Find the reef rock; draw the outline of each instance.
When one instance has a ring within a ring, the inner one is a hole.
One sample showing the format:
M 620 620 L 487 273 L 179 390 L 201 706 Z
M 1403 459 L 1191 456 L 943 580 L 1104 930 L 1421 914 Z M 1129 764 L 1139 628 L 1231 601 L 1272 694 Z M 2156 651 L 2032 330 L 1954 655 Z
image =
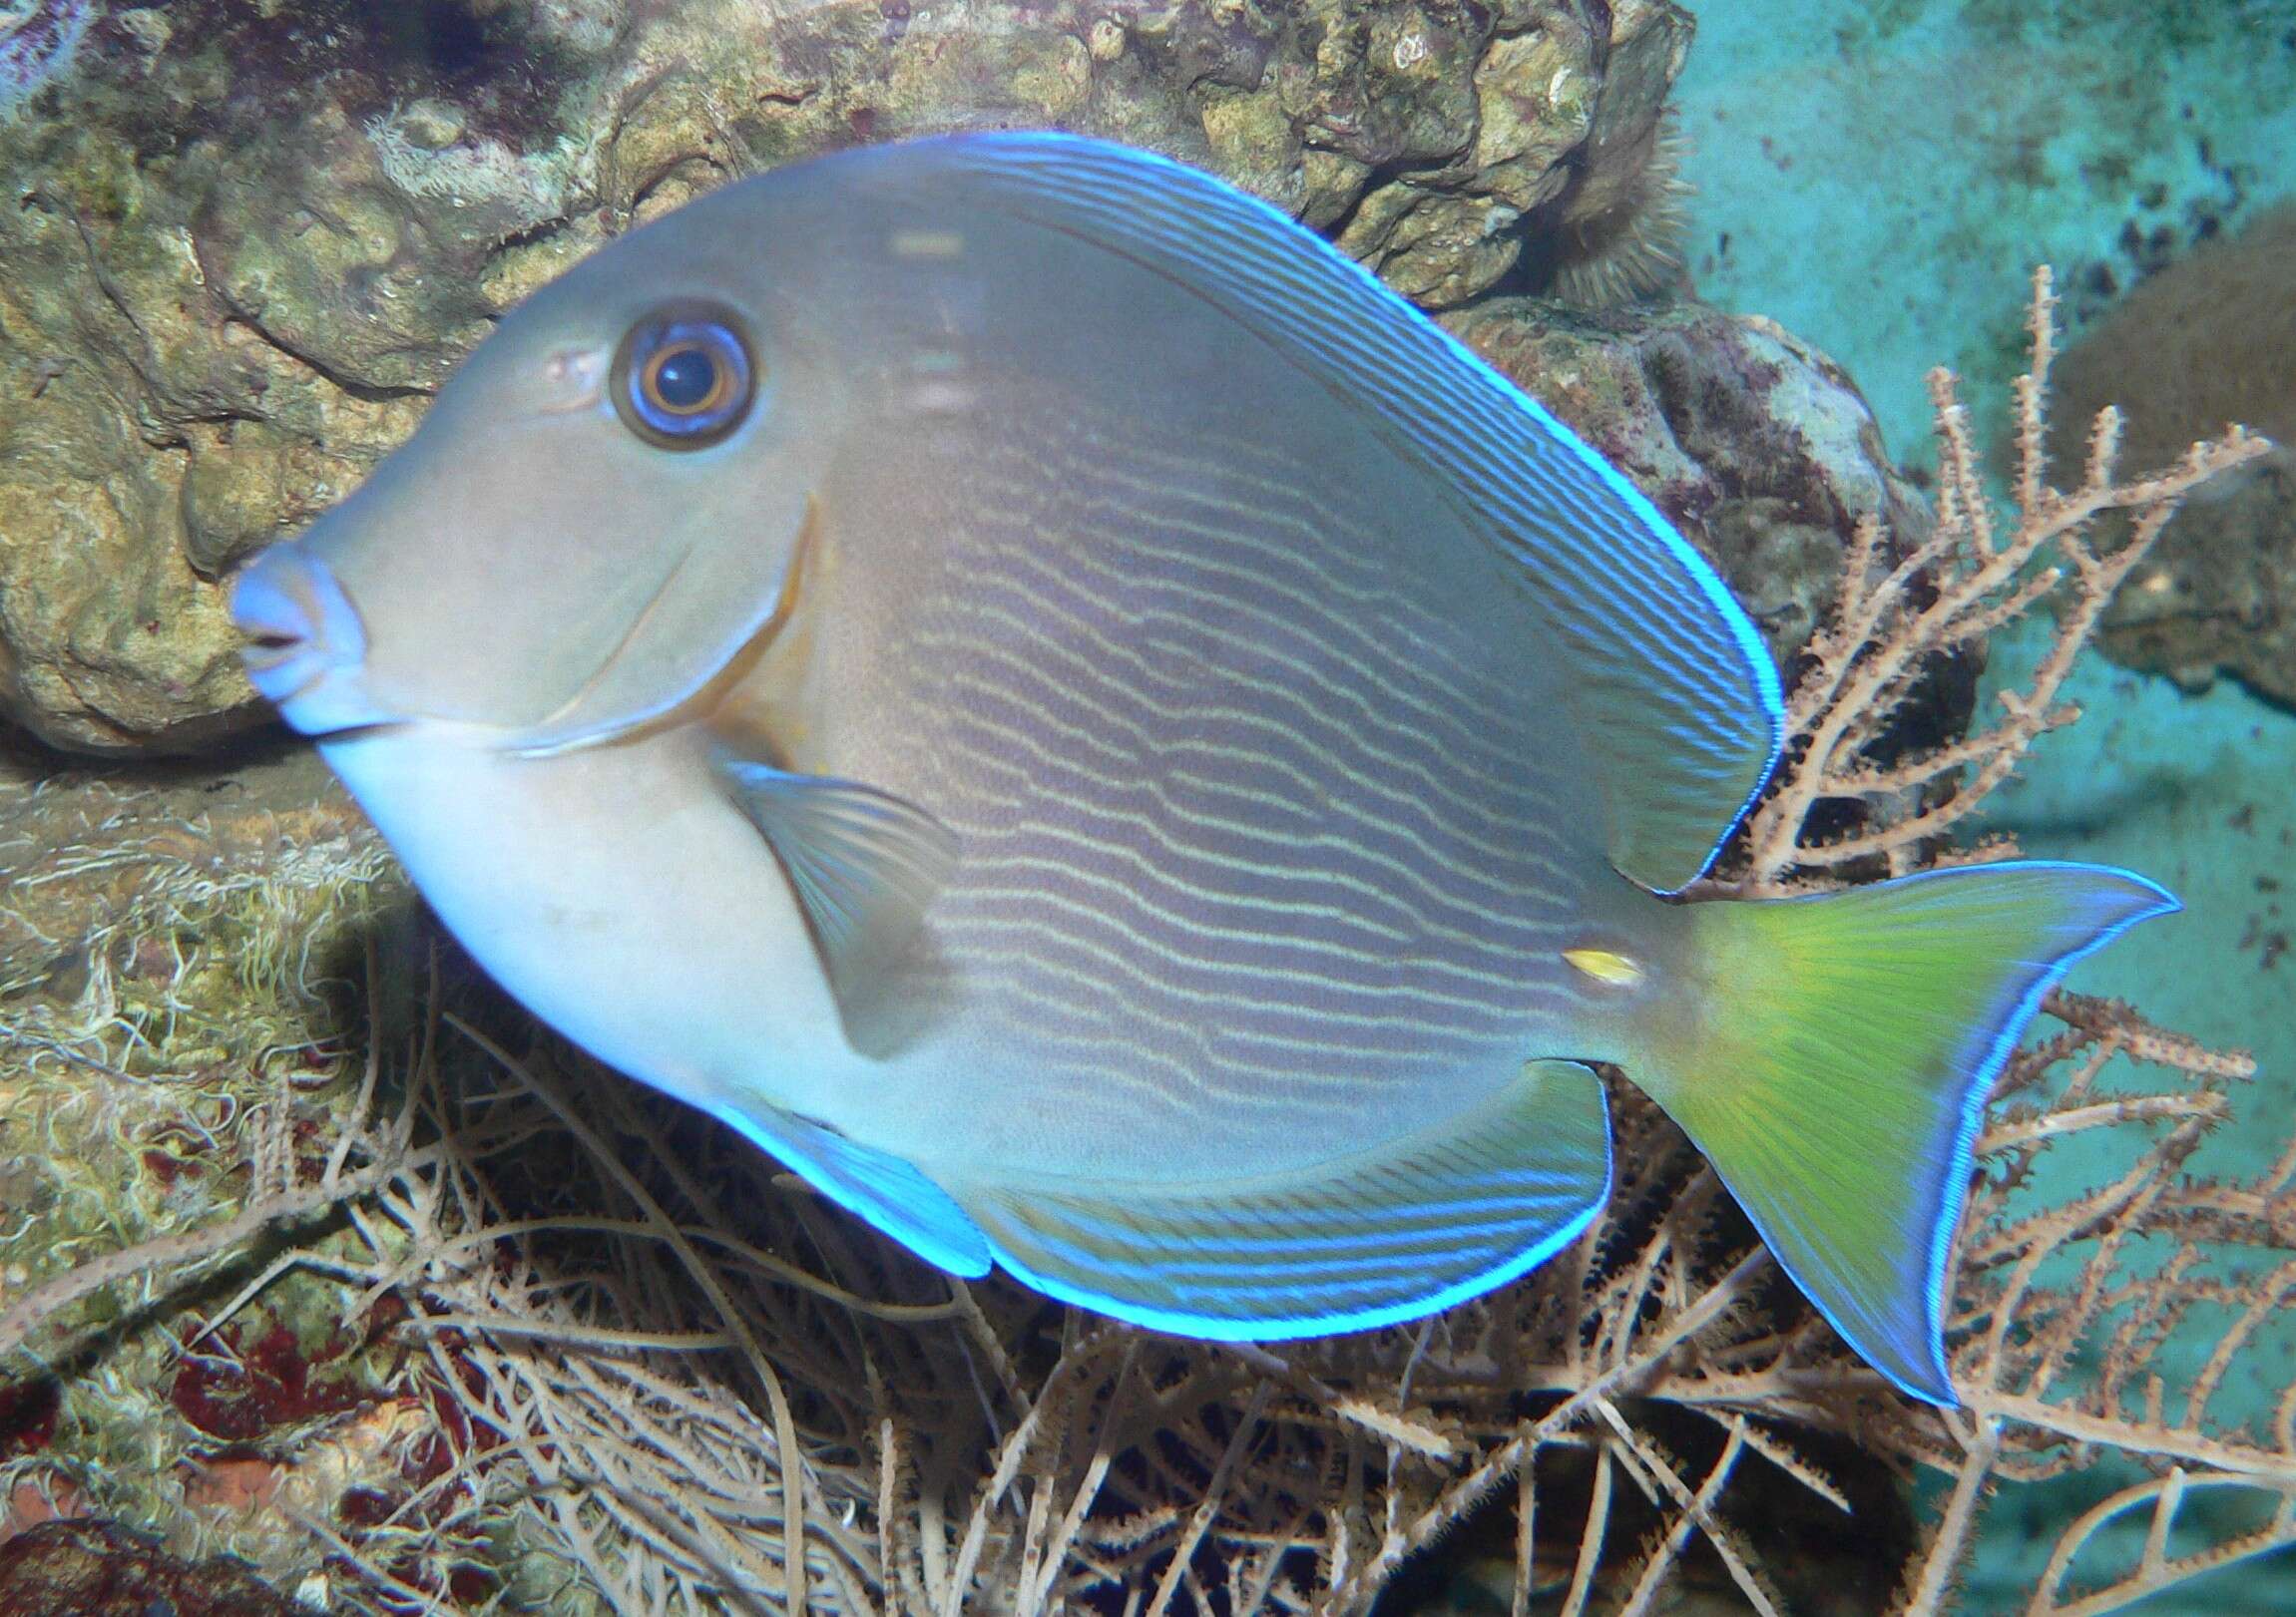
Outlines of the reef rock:
M 1446 319 L 1456 334 L 1578 432 L 1636 484 L 1727 579 L 1781 668 L 1789 668 L 1835 599 L 1844 547 L 1862 518 L 1877 517 L 1900 554 L 1925 538 L 1932 522 L 1926 503 L 1893 469 L 1870 408 L 1854 384 L 1831 360 L 1768 321 L 1685 303 L 1657 309 L 1575 312 L 1545 300 L 1501 298 Z M 1970 710 L 1967 689 L 1939 734 L 1956 733 Z
M 2114 659 L 2197 687 L 2226 672 L 2281 703 L 2296 704 L 2296 204 L 2259 215 L 2234 238 L 2212 242 L 2144 280 L 2067 350 L 2055 369 L 2056 477 L 2061 484 L 2075 480 L 2090 418 L 2107 403 L 2119 406 L 2125 419 L 2119 464 L 2132 474 L 2171 464 L 2190 443 L 2237 421 L 2280 444 L 2278 452 L 2188 500 L 2144 565 L 2123 585 L 2104 621 L 2101 646 Z
M 1304 218 L 1429 307 L 1458 306 L 1516 270 L 1528 237 L 1614 207 L 1658 149 L 1662 104 L 1691 35 L 1689 17 L 1669 0 L 1181 0 L 1136 8 L 1069 0 L 834 0 L 792 8 L 724 0 L 439 0 L 397 5 L 197 0 L 108 10 L 84 0 L 17 0 L 0 17 L 0 710 L 54 744 L 93 752 L 185 748 L 254 715 L 223 609 L 223 581 L 239 558 L 337 499 L 412 428 L 428 395 L 503 307 L 618 231 L 741 174 L 855 143 L 968 127 L 1060 126 L 1148 146 L 1219 172 Z
M 146 1536 L 109 1522 L 78 1520 L 47 1523 L 0 1544 L 0 1617 L 315 1617 L 313 1609 L 276 1593 L 261 1582 L 245 1564 L 223 1555 L 197 1564 L 169 1554 Z

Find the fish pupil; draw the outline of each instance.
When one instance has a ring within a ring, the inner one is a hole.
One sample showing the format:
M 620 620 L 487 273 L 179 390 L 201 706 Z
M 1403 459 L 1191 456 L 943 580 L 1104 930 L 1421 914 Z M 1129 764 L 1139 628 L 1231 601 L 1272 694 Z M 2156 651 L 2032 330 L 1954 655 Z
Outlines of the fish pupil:
M 710 402 L 719 382 L 717 362 L 695 343 L 669 350 L 656 362 L 653 391 L 664 407 L 682 413 L 695 412 Z

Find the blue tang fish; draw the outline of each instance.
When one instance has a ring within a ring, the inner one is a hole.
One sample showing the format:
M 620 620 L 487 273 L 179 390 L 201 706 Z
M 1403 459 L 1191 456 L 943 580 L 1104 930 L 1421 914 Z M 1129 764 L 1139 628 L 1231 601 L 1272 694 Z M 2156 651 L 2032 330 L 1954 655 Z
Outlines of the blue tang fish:
M 300 539 L 263 552 L 234 587 L 254 684 L 320 746 L 447 925 L 512 994 L 602 1059 L 723 1119 L 844 1207 L 955 1275 L 1003 1269 L 1058 1299 L 1195 1338 L 1264 1341 L 1418 1318 L 1524 1274 L 1584 1231 L 1610 1185 L 1608 1109 L 1594 1063 L 1614 1063 L 1688 1130 L 1798 1285 L 1874 1368 L 1918 1399 L 1953 1402 L 1941 1331 L 1949 1250 L 1989 1080 L 2066 964 L 2173 901 L 2126 873 L 2040 862 L 1948 871 L 1803 901 L 1681 903 L 1770 771 L 1782 744 L 1778 676 L 1724 585 L 1639 494 L 1575 436 L 1340 253 L 1258 202 L 1167 160 L 1068 136 L 1015 133 L 851 151 L 736 183 L 615 242 L 528 299 L 467 359 L 410 441 Z

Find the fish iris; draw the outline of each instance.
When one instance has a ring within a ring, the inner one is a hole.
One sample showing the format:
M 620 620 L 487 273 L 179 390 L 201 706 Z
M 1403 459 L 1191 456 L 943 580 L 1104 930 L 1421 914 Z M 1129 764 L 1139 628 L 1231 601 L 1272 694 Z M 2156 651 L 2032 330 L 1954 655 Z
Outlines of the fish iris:
M 617 369 L 616 404 L 625 421 L 643 437 L 663 447 L 695 448 L 722 440 L 747 415 L 754 392 L 747 347 L 729 322 L 711 314 L 684 313 L 669 317 L 658 316 L 636 326 L 626 340 Z

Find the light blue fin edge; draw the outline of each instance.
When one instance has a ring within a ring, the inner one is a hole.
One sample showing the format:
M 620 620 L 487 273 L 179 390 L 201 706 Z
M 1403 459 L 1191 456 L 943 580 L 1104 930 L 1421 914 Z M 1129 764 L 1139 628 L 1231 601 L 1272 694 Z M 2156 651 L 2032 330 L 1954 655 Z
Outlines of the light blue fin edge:
M 769 1106 L 754 1114 L 729 1103 L 706 1106 L 712 1115 L 782 1162 L 823 1195 L 940 1268 L 963 1278 L 980 1278 L 991 1269 L 991 1248 L 982 1231 L 953 1199 L 918 1168 L 901 1158 L 855 1142 L 821 1125 Z
M 1496 513 L 1486 523 L 1494 542 L 1521 558 L 1555 627 L 1611 662 L 1661 668 L 1662 641 L 1653 634 L 1636 647 L 1619 646 L 1575 595 L 1608 558 L 1625 567 L 1624 549 L 1648 540 L 1688 580 L 1730 648 L 1741 689 L 1700 705 L 1701 671 L 1679 656 L 1672 665 L 1688 687 L 1676 693 L 1676 717 L 1701 711 L 1709 730 L 1696 744 L 1724 756 L 1731 800 L 1700 804 L 1689 817 L 1702 827 L 1690 841 L 1685 827 L 1652 825 L 1647 847 L 1636 847 L 1633 823 L 1620 826 L 1619 869 L 1656 891 L 1675 892 L 1701 875 L 1766 781 L 1784 745 L 1784 703 L 1779 677 L 1756 630 L 1715 570 L 1676 532 L 1646 497 L 1564 424 L 1362 266 L 1269 204 L 1157 154 L 1050 131 L 958 135 L 849 155 L 839 161 L 899 162 L 903 153 L 945 158 L 953 167 L 1068 211 L 1071 224 L 1131 245 L 1150 266 L 1179 262 L 1253 318 L 1245 322 L 1331 364 L 1340 347 L 1312 321 L 1182 234 L 1206 234 L 1213 221 L 1312 258 L 1340 273 L 1355 297 L 1334 297 L 1361 318 L 1379 361 L 1353 371 L 1384 420 L 1463 486 L 1507 496 L 1518 524 L 1537 521 L 1562 489 L 1537 486 L 1554 468 L 1509 461 L 1543 462 L 1538 442 L 1558 447 L 1634 521 L 1600 524 L 1612 553 L 1585 546 L 1577 578 L 1552 583 Z M 1672 819 L 1675 800 L 1697 788 L 1684 756 L 1694 745 L 1677 723 L 1606 784 L 1624 808 Z M 1734 694 L 1758 707 L 1760 734 L 1731 738 L 1714 710 Z M 1447 400 L 1413 399 L 1406 384 L 1445 364 L 1456 370 Z M 1604 723 L 1647 726 L 1630 704 L 1603 708 Z M 1507 417 L 1532 422 L 1537 432 L 1508 443 Z M 1680 782 L 1649 780 L 1670 770 L 1683 774 Z M 1474 418 L 1499 431 L 1478 435 Z
M 1960 1191 L 1950 1217 L 1939 1217 L 1933 1228 L 1926 1292 L 1934 1375 L 1950 1396 L 1944 1401 L 1885 1372 L 1885 1376 L 1909 1396 L 1948 1408 L 1958 1407 L 1943 1349 L 1943 1324 L 1951 1281 L 1949 1268 L 1967 1189 L 1975 1172 L 1975 1143 L 1981 1132 L 1994 1083 L 2044 1000 L 2079 962 L 2102 949 L 2141 922 L 2181 911 L 2180 900 L 2150 879 L 2118 867 L 2058 860 L 2020 860 L 1991 865 L 1922 872 L 1896 880 L 1907 884 L 1954 876 L 1966 870 L 2055 869 L 2102 873 L 2120 877 L 2156 894 L 2160 904 L 2103 929 L 2084 945 L 2057 960 L 2024 994 L 2008 1015 L 1997 1023 L 1984 1057 L 1971 1070 L 1961 1101 L 1959 1125 L 1952 1147 L 1945 1186 Z M 1810 1295 L 1798 1276 L 1780 1261 L 1797 1288 Z M 1820 1312 L 1839 1331 L 1839 1325 L 1820 1303 Z
M 2021 860 L 1921 872 L 1874 886 L 1901 889 L 1936 882 L 1954 882 L 2001 872 L 2056 870 L 2114 877 L 2154 894 L 2159 902 L 2102 928 L 2080 945 L 2053 960 L 1999 1012 L 1971 1023 L 1971 1046 L 1982 1044 L 1984 1053 L 1960 1066 L 1954 1103 L 1955 1128 L 1944 1170 L 1916 1198 L 1934 1204 L 1919 1301 L 1922 1318 L 1922 1358 L 1927 1358 L 1928 1387 L 1909 1379 L 1872 1356 L 1865 1345 L 1865 1333 L 1828 1303 L 1823 1287 L 1813 1287 L 1798 1265 L 1765 1238 L 1773 1259 L 1817 1312 L 1885 1380 L 1912 1399 L 1943 1408 L 1958 1408 L 1944 1349 L 1943 1330 L 1951 1283 L 1949 1268 L 1967 1190 L 1975 1171 L 1975 1144 L 1983 1126 L 1994 1083 L 2047 995 L 2078 964 L 2138 924 L 2182 909 L 2175 897 L 2146 877 L 2118 868 L 2074 861 Z M 1781 903 L 1821 905 L 1839 894 L 1815 894 Z
M 1220 1187 L 1139 1187 L 1141 1201 L 1151 1206 L 1157 1194 L 1219 1219 L 1222 1197 L 1247 1212 L 1256 1236 L 1228 1239 L 1228 1250 L 1277 1260 L 1227 1276 L 1228 1286 L 1252 1288 L 1251 1304 L 1268 1311 L 1247 1316 L 1162 1306 L 1050 1269 L 1016 1251 L 996 1227 L 1059 1200 L 1078 1205 L 1101 1198 L 1064 1188 L 1019 1185 L 1001 1193 L 955 1182 L 959 1199 L 972 1205 L 998 1264 L 1044 1295 L 1137 1325 L 1196 1340 L 1247 1342 L 1278 1341 L 1367 1330 L 1415 1320 L 1485 1294 L 1544 1264 L 1583 1235 L 1607 1201 L 1612 1166 L 1607 1099 L 1595 1072 L 1576 1061 L 1526 1062 L 1526 1079 L 1510 1108 L 1503 1093 L 1477 1110 L 1485 1119 L 1507 1114 L 1492 1141 L 1504 1158 L 1479 1164 L 1492 1182 L 1464 1185 L 1478 1196 L 1431 1212 L 1401 1205 L 1386 1226 L 1414 1225 L 1386 1261 L 1416 1255 L 1420 1283 L 1391 1286 L 1398 1295 L 1375 1303 L 1319 1308 L 1282 1300 L 1303 1295 L 1304 1273 L 1348 1269 L 1352 1258 L 1311 1256 L 1361 1250 L 1366 1236 L 1339 1222 L 1285 1229 L 1282 1210 L 1266 1211 L 1282 1194 L 1262 1197 L 1259 1211 L 1247 1180 Z M 1545 1201 L 1572 1207 L 1559 1218 L 1550 1211 L 1519 1222 L 1506 1237 L 1489 1224 L 1471 1237 L 1444 1222 L 1444 1213 L 1508 1207 L 1505 1179 L 1538 1174 L 1532 1163 L 1542 1149 L 1566 1158 Z M 1351 1199 L 1391 1166 L 1408 1172 L 1411 1148 L 1445 1141 L 1469 1118 L 1324 1165 L 1325 1188 Z M 1213 1265 L 1200 1248 L 1154 1246 L 1151 1239 L 1142 1249 L 1144 1263 L 1166 1268 Z M 1505 1253 L 1445 1277 L 1442 1261 L 1461 1257 L 1460 1239 Z M 1141 1206 L 1107 1205 L 1104 1215 L 1119 1232 Z M 1379 1223 L 1379 1210 L 1349 1205 L 1347 1217 Z M 1300 1192 L 1313 1173 L 1286 1175 L 1285 1187 Z M 1316 1216 L 1311 1195 L 1303 1207 L 1309 1221 Z M 1574 1146 L 1569 1137 L 1574 1126 L 1586 1136 Z

